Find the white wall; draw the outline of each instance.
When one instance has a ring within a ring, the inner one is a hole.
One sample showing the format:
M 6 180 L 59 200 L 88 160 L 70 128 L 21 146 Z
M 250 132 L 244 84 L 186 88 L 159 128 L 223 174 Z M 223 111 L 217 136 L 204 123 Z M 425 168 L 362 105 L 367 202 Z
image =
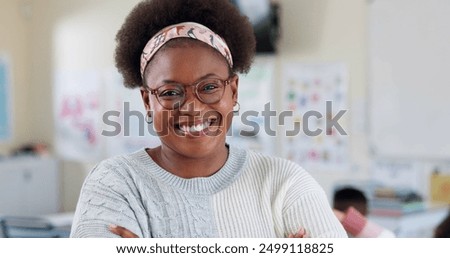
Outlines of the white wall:
M 53 102 L 52 90 L 55 67 L 63 67 L 108 68 L 113 66 L 113 52 L 115 44 L 114 38 L 116 33 L 128 12 L 139 1 L 101 0 L 39 0 L 33 1 L 1 0 L 0 17 L 0 51 L 9 54 L 13 67 L 13 103 L 14 137 L 9 143 L 0 143 L 0 154 L 6 155 L 21 144 L 40 141 L 46 143 L 52 148 L 54 139 Z M 65 161 L 61 163 L 63 195 L 63 210 L 74 210 L 82 182 L 92 164 Z M 74 34 L 66 35 L 60 28 L 68 29 Z M 25 6 L 29 12 L 24 13 Z
M 12 98 L 13 136 L 14 138 L 6 142 L 0 142 L 0 155 L 5 155 L 9 153 L 11 149 L 19 145 L 27 142 L 31 137 L 29 132 L 32 130 L 29 126 L 28 121 L 31 116 L 37 115 L 30 112 L 30 106 L 27 100 L 31 94 L 28 90 L 30 79 L 30 50 L 29 45 L 30 34 L 29 36 L 31 22 L 27 17 L 26 7 L 23 3 L 16 0 L 1 0 L 0 9 L 0 55 L 4 55 L 10 60 L 12 67 L 11 81 L 13 85 L 11 94 Z
M 325 63 L 342 62 L 347 66 L 349 73 L 348 112 L 344 117 L 343 125 L 349 135 L 351 171 L 309 171 L 326 190 L 329 195 L 336 180 L 349 179 L 355 180 L 368 178 L 369 168 L 369 159 L 367 130 L 360 127 L 365 125 L 366 113 L 364 105 L 366 101 L 367 85 L 367 1 L 361 0 L 348 0 L 344 1 L 326 0 L 315 1 L 305 0 L 280 0 L 282 11 L 281 23 L 282 35 L 279 47 L 278 68 L 279 77 L 282 62 L 295 61 L 307 63 Z M 278 82 L 282 80 L 278 77 Z
M 41 0 L 33 5 L 32 34 L 36 41 L 32 46 L 33 60 L 32 78 L 38 87 L 34 87 L 31 91 L 37 97 L 29 101 L 38 107 L 38 112 L 47 115 L 40 117 L 35 117 L 33 122 L 37 125 L 35 137 L 50 143 L 54 141 L 54 126 L 52 105 L 53 101 L 52 94 L 53 77 L 55 73 L 55 68 L 82 69 L 106 69 L 114 66 L 113 57 L 115 45 L 115 35 L 129 11 L 138 1 L 105 0 L 67 0 L 63 1 L 53 0 Z M 83 163 L 65 160 L 62 164 L 63 177 L 62 181 L 63 191 L 63 210 L 74 210 L 83 179 L 93 165 L 92 163 Z
M 113 66 L 114 37 L 125 16 L 138 1 L 108 0 L 42 0 L 28 1 L 2 0 L 0 31 L 2 39 L 0 49 L 12 53 L 13 62 L 20 65 L 14 68 L 14 101 L 15 139 L 9 144 L 0 144 L 0 151 L 6 152 L 21 143 L 37 140 L 53 144 L 53 131 L 52 89 L 55 67 L 75 67 L 108 68 Z M 366 99 L 366 59 L 367 9 L 365 0 L 348 0 L 344 1 L 328 0 L 279 0 L 282 12 L 281 17 L 282 37 L 280 42 L 279 53 L 276 59 L 276 85 L 280 84 L 281 64 L 287 61 L 299 61 L 308 63 L 341 62 L 347 64 L 350 75 L 349 104 L 351 110 Z M 63 162 L 63 194 L 64 210 L 74 210 L 81 184 L 92 163 Z M 348 136 L 351 143 L 351 159 L 355 164 L 355 173 L 352 177 L 363 178 L 367 176 L 368 157 L 367 146 L 367 137 L 363 131 L 350 131 Z M 310 171 L 329 193 L 334 181 L 350 175 L 344 171 L 336 171 L 332 173 L 320 171 Z M 23 2 L 32 2 L 32 12 L 30 18 L 24 18 L 17 10 Z M 363 117 L 348 116 L 348 123 L 352 128 L 353 119 L 363 119 Z M 14 31 L 7 31 L 6 24 L 16 24 Z M 4 34 L 11 38 L 7 43 L 3 43 Z M 64 28 L 76 33 L 68 34 Z

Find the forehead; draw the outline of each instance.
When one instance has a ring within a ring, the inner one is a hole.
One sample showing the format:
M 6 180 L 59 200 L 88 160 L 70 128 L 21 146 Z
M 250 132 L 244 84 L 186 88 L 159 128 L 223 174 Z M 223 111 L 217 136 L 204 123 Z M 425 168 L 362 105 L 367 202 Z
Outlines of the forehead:
M 225 58 L 217 51 L 210 46 L 202 42 L 191 39 L 175 39 L 170 41 L 158 51 L 149 63 L 145 71 L 144 76 L 145 81 L 150 83 L 156 81 L 167 80 L 171 80 L 183 82 L 191 82 L 207 74 L 215 74 L 221 77 L 225 77 L 228 76 L 229 68 Z

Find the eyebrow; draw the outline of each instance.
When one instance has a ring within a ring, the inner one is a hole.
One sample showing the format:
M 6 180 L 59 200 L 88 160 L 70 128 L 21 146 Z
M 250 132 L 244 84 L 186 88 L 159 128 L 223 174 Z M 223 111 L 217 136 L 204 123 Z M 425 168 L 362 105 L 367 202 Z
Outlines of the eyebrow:
M 220 77 L 216 74 L 212 73 L 209 73 L 201 77 L 192 83 L 188 83 L 191 84 L 195 84 L 195 83 L 208 78 L 213 77 Z M 187 83 L 183 83 L 176 81 L 172 80 L 168 79 L 170 80 L 164 80 L 160 83 L 163 84 L 173 83 L 178 84 L 185 84 Z

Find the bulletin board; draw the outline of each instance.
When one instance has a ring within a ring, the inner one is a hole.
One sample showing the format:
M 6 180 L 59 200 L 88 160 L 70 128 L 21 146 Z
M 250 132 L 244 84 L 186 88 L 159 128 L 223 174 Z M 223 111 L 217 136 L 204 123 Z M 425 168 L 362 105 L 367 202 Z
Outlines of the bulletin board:
M 154 147 L 159 145 L 159 139 L 151 126 L 145 122 L 145 109 L 140 93 L 138 89 L 131 90 L 124 87 L 122 78 L 115 68 L 105 69 L 86 69 L 82 70 L 58 69 L 55 74 L 54 100 L 55 134 L 55 141 L 56 151 L 60 157 L 67 160 L 82 161 L 97 161 L 109 157 L 133 152 L 146 147 Z
M 11 88 L 11 84 L 10 75 L 11 66 L 9 60 L 5 55 L 1 55 L 0 58 L 0 142 L 10 140 L 12 132 L 11 126 L 12 128 L 11 121 L 12 121 L 11 116 L 12 111 L 10 102 L 11 98 L 10 92 Z
M 93 69 L 79 70 L 59 69 L 55 72 L 54 83 L 54 90 L 53 94 L 54 102 L 55 136 L 55 149 L 59 157 L 67 160 L 84 161 L 95 161 L 102 158 L 102 142 L 100 137 L 101 125 L 99 122 L 102 112 L 101 95 L 101 78 L 98 71 Z
M 369 103 L 370 137 L 372 150 L 378 157 L 439 158 L 449 159 L 450 155 L 450 98 L 450 15 L 450 0 L 430 0 L 426 1 L 416 0 L 372 0 L 369 5 Z
M 347 66 L 341 63 L 307 64 L 299 62 L 284 63 L 282 75 L 283 81 L 283 110 L 292 112 L 292 116 L 285 116 L 284 121 L 285 126 L 278 132 L 287 137 L 282 137 L 286 157 L 310 171 L 316 170 L 331 171 L 348 171 L 349 159 L 349 140 L 346 120 L 348 87 L 348 71 Z M 343 132 L 339 132 L 336 127 L 327 127 L 330 119 L 336 119 L 336 117 L 342 117 L 337 120 Z M 301 127 L 300 132 L 292 136 L 288 131 L 294 132 L 296 123 Z M 312 135 L 307 130 L 314 131 L 321 129 L 320 133 Z M 315 117 L 307 117 L 306 114 L 316 112 Z M 327 108 L 327 103 L 331 104 Z

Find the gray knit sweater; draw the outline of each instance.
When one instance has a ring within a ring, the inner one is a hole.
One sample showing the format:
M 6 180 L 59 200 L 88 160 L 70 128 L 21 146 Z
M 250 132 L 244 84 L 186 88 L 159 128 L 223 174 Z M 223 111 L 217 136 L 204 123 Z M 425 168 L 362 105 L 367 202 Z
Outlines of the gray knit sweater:
M 304 227 L 310 237 L 346 237 L 346 233 L 332 212 L 324 192 L 312 177 L 304 170 L 294 163 L 284 159 L 265 156 L 251 151 L 230 147 L 228 159 L 223 167 L 214 175 L 204 178 L 183 179 L 164 170 L 154 162 L 145 150 L 105 160 L 96 166 L 85 180 L 78 203 L 70 237 L 118 237 L 107 230 L 109 225 L 113 224 L 125 227 L 141 237 L 285 237 L 290 233 L 296 233 L 300 227 Z

